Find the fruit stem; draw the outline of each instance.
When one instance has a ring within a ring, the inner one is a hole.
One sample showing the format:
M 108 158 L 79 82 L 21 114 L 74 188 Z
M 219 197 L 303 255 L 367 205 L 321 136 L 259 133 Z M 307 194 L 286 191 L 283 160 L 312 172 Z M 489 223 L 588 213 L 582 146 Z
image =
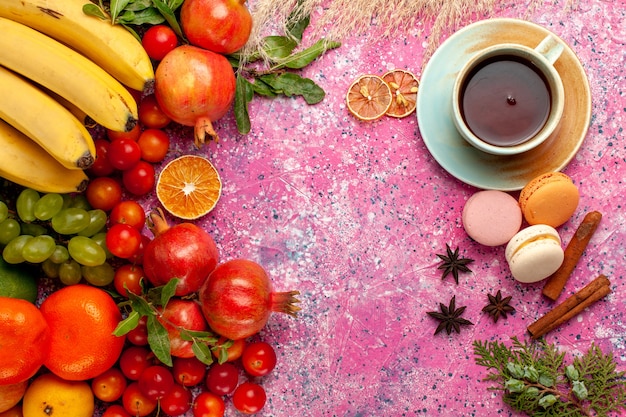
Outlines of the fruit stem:
M 160 207 L 156 207 L 158 208 L 153 209 L 149 215 L 147 221 L 147 225 L 149 229 L 154 235 L 155 237 L 163 233 L 170 228 L 170 227 L 165 218 L 163 211 Z
M 213 128 L 211 120 L 207 117 L 201 117 L 197 119 L 194 129 L 194 136 L 195 138 L 194 142 L 197 148 L 201 148 L 207 140 L 207 134 L 208 136 L 208 140 L 213 140 L 216 142 L 220 141 L 218 135 Z
M 274 312 L 283 313 L 288 314 L 294 317 L 297 317 L 297 312 L 302 309 L 294 304 L 301 301 L 295 297 L 299 295 L 299 291 L 289 291 L 287 292 L 275 292 L 271 293 L 270 298 L 270 310 Z

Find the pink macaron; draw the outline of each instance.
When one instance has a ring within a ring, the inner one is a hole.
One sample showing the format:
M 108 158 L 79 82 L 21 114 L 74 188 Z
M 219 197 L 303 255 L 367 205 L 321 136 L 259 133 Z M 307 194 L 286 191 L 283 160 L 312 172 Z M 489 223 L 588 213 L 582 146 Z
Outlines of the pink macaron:
M 464 206 L 462 216 L 462 220 L 464 228 L 468 235 L 477 242 L 486 246 L 498 246 L 506 244 L 520 229 L 522 222 L 522 213 L 517 200 L 506 192 L 495 190 L 484 190 L 473 194 L 467 201 Z

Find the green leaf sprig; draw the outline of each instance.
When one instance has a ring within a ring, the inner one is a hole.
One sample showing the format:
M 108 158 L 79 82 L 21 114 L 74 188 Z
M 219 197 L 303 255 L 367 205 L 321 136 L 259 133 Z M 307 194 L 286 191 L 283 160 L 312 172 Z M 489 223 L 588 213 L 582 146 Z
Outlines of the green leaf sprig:
M 227 56 L 236 74 L 236 86 L 234 104 L 235 121 L 240 134 L 247 134 L 251 129 L 251 124 L 248 107 L 255 95 L 267 98 L 301 96 L 310 105 L 319 103 L 325 96 L 324 90 L 312 80 L 299 75 L 295 71 L 302 69 L 329 50 L 338 48 L 342 43 L 321 39 L 305 49 L 297 51 L 297 47 L 301 44 L 304 32 L 310 22 L 309 15 L 296 19 L 296 9 L 288 21 L 284 36 L 273 35 L 264 37 L 255 51 L 239 51 Z M 166 22 L 183 42 L 187 42 L 177 17 L 177 10 L 185 0 L 98 0 L 98 4 L 90 2 L 83 5 L 83 12 L 88 15 L 122 25 L 141 41 L 140 37 L 135 28 L 161 24 Z
M 113 332 L 117 336 L 123 336 L 138 326 L 141 317 L 147 317 L 148 344 L 157 359 L 167 366 L 172 366 L 172 359 L 170 351 L 170 340 L 168 332 L 161 320 L 163 320 L 160 310 L 164 309 L 175 294 L 177 279 L 172 279 L 165 286 L 155 287 L 144 290 L 142 295 L 138 295 L 128 292 L 129 300 L 117 304 L 121 308 L 127 310 L 126 318 L 121 321 Z M 232 345 L 233 341 L 227 341 L 223 343 L 218 343 L 218 336 L 208 331 L 193 331 L 176 325 L 171 322 L 167 323 L 180 332 L 181 339 L 192 342 L 192 349 L 195 355 L 199 360 L 208 365 L 213 362 L 213 352 L 217 353 L 219 363 L 223 363 L 227 357 L 227 349 Z
M 83 12 L 88 15 L 96 17 L 103 20 L 108 20 L 113 24 L 119 24 L 123 26 L 133 34 L 137 39 L 141 41 L 140 37 L 135 30 L 134 27 L 145 25 L 157 25 L 166 22 L 175 32 L 182 39 L 186 39 L 183 33 L 177 18 L 176 13 L 177 9 L 181 6 L 184 0 L 112 0 L 109 2 L 105 2 L 98 0 L 98 4 L 90 2 L 83 5 Z
M 305 49 L 299 51 L 295 50 L 301 43 L 304 31 L 309 24 L 309 17 L 307 16 L 290 24 L 287 28 L 287 33 L 283 36 L 271 35 L 262 39 L 258 50 L 244 53 L 240 52 L 229 55 L 229 60 L 236 72 L 236 90 L 234 104 L 234 111 L 237 127 L 240 134 L 247 134 L 251 130 L 251 124 L 248 109 L 248 105 L 256 95 L 268 98 L 274 98 L 281 95 L 288 97 L 301 96 L 309 105 L 319 103 L 325 96 L 324 90 L 311 79 L 302 77 L 294 71 L 302 69 L 329 50 L 340 47 L 341 43 L 322 39 Z
M 542 339 L 526 345 L 513 336 L 511 348 L 496 341 L 474 341 L 473 345 L 476 363 L 492 370 L 484 380 L 496 383 L 488 389 L 502 391 L 504 401 L 514 409 L 536 417 L 558 416 L 581 417 L 595 416 L 600 417 L 608 417 L 610 412 L 617 412 L 622 409 L 626 410 L 626 373 L 616 371 L 616 363 L 612 354 L 606 354 L 594 343 L 584 355 L 574 358 L 571 364 L 564 364 L 565 353 L 559 351 L 555 344 L 549 344 Z

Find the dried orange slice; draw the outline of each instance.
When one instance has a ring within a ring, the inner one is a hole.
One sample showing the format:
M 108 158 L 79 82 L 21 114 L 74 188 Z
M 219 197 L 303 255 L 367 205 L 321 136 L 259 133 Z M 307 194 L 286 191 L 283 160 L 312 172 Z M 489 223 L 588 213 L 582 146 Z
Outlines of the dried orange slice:
M 346 97 L 346 101 L 349 111 L 359 119 L 366 121 L 372 121 L 381 118 L 388 110 L 392 101 L 392 94 L 390 88 L 381 77 L 374 75 L 363 75 L 356 79 L 349 88 Z
M 190 220 L 196 219 L 210 212 L 216 205 L 221 194 L 222 184 L 219 174 L 211 162 L 204 157 L 193 155 L 184 155 L 169 162 L 162 170 L 157 181 L 156 190 L 158 200 L 169 213 L 181 219 Z
M 392 101 L 391 105 L 385 115 L 400 118 L 410 115 L 416 108 L 416 104 L 419 81 L 411 72 L 400 69 L 394 69 L 384 74 L 382 78 L 390 87 L 392 95 Z

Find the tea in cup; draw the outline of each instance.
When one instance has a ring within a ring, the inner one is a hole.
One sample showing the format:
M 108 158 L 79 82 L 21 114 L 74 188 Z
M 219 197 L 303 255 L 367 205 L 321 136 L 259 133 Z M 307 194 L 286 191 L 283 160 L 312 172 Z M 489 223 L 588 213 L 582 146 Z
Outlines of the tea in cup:
M 535 49 L 519 44 L 497 44 L 480 51 L 469 60 L 458 73 L 453 90 L 453 119 L 458 131 L 465 140 L 478 149 L 488 153 L 499 155 L 512 155 L 522 153 L 534 148 L 543 142 L 558 128 L 564 107 L 564 91 L 562 81 L 554 63 L 562 53 L 564 45 L 552 35 L 548 35 Z

